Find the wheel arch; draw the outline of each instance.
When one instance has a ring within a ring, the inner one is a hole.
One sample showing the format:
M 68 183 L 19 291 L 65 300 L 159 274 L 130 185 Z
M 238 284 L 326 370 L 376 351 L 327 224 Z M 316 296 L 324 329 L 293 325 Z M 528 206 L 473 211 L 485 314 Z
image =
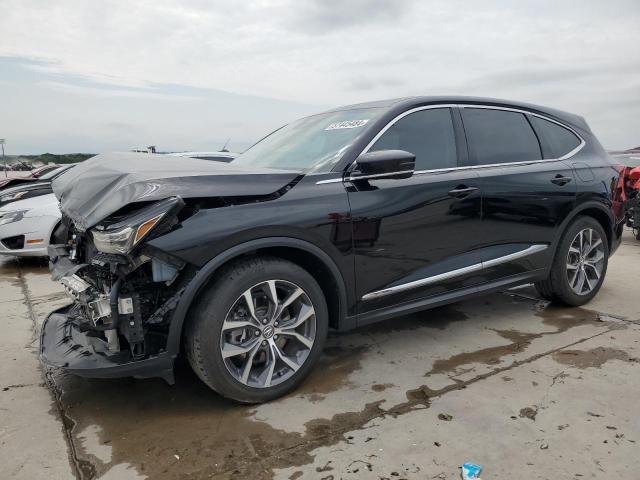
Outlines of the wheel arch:
M 59 218 L 56 222 L 54 222 L 52 227 L 49 231 L 48 242 L 50 244 L 54 238 L 53 238 L 57 229 L 58 229 L 62 222 L 63 221 Z
M 611 252 L 614 238 L 614 228 L 615 224 L 613 216 L 610 210 L 604 204 L 594 201 L 590 201 L 582 204 L 577 208 L 573 210 L 569 216 L 565 219 L 554 240 L 554 252 L 557 247 L 560 239 L 570 224 L 579 216 L 588 216 L 594 218 L 602 227 L 607 237 L 608 247 Z
M 290 237 L 272 237 L 248 241 L 232 247 L 213 258 L 200 269 L 186 287 L 180 301 L 172 315 L 167 342 L 167 351 L 174 356 L 178 354 L 181 347 L 183 327 L 187 319 L 191 308 L 199 294 L 213 279 L 217 271 L 230 262 L 247 255 L 267 255 L 286 259 L 306 269 L 318 282 L 325 295 L 329 311 L 330 327 L 340 328 L 347 313 L 347 293 L 344 278 L 338 267 L 328 254 L 315 245 L 307 241 Z

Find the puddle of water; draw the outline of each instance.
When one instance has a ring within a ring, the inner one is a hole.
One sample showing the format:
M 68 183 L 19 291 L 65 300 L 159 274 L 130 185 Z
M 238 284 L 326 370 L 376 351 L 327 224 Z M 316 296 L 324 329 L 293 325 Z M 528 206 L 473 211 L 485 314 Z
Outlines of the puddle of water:
M 106 464 L 111 462 L 112 456 L 111 452 L 112 448 L 109 443 L 104 443 L 100 441 L 100 436 L 101 428 L 97 425 L 89 425 L 76 435 L 79 440 L 81 447 L 86 454 L 95 456 L 99 462 Z
M 395 385 L 390 383 L 386 383 L 384 384 L 376 384 L 372 385 L 371 390 L 375 391 L 376 392 L 381 392 L 387 389 L 387 388 L 391 388 L 395 386 Z
M 112 467 L 99 477 L 100 480 L 143 480 L 149 477 L 138 474 L 133 466 L 127 463 L 119 464 Z
M 600 368 L 602 365 L 611 360 L 618 360 L 631 363 L 639 363 L 640 359 L 630 357 L 627 352 L 617 349 L 605 347 L 598 347 L 593 349 L 584 351 L 582 350 L 564 350 L 553 353 L 552 357 L 556 362 L 574 367 L 579 369 L 594 368 Z
M 424 375 L 427 376 L 455 372 L 462 366 L 476 363 L 488 365 L 496 365 L 500 363 L 502 357 L 515 354 L 524 351 L 529 345 L 533 339 L 538 338 L 543 334 L 535 333 L 526 333 L 513 330 L 494 330 L 502 337 L 512 342 L 511 344 L 489 347 L 471 352 L 464 352 L 457 354 L 445 359 L 439 359 L 434 362 L 431 370 Z
M 337 413 L 330 418 L 315 419 L 306 422 L 304 433 L 282 431 L 254 418 L 257 407 L 241 406 L 223 399 L 201 383 L 186 364 L 178 362 L 176 369 L 176 385 L 172 387 L 159 380 L 88 380 L 62 375 L 57 382 L 63 392 L 62 401 L 66 414 L 75 424 L 73 435 L 78 440 L 90 425 L 99 425 L 97 433 L 99 444 L 111 446 L 111 462 L 105 461 L 80 442 L 78 457 L 93 462 L 98 476 L 121 464 L 130 464 L 138 474 L 154 478 L 178 479 L 193 476 L 204 478 L 223 473 L 233 478 L 271 478 L 273 469 L 303 465 L 313 461 L 312 451 L 317 447 L 331 445 L 343 440 L 345 433 L 363 428 L 371 420 L 388 415 L 395 416 L 420 408 L 428 408 L 430 399 L 463 386 L 455 382 L 439 390 L 423 386 L 406 392 L 407 401 L 385 409 L 381 408 L 382 400 L 369 403 L 359 411 Z M 556 309 L 552 307 L 537 312 L 544 324 L 554 328 L 551 332 L 528 333 L 511 330 L 493 330 L 510 344 L 460 354 L 435 362 L 429 374 L 450 372 L 470 363 L 498 364 L 503 356 L 523 351 L 534 339 L 544 335 L 559 333 L 585 323 L 598 321 L 596 315 L 581 309 Z M 328 393 L 349 386 L 349 375 L 362 367 L 360 363 L 371 345 L 339 345 L 340 341 L 349 342 L 343 337 L 335 337 L 335 343 L 331 340 L 321 361 L 305 384 L 291 395 L 306 396 L 310 402 L 321 402 Z M 382 333 L 427 327 L 444 329 L 450 323 L 466 319 L 467 315 L 449 307 L 416 314 L 358 330 L 355 335 Z M 390 388 L 392 384 L 373 384 L 372 390 L 377 392 Z
M 543 324 L 557 329 L 554 333 L 562 333 L 572 328 L 584 325 L 595 325 L 601 323 L 599 316 L 596 312 L 591 311 L 578 307 L 562 307 L 551 305 L 538 309 L 540 310 L 535 314 L 543 319 Z
M 132 464 L 138 474 L 169 479 L 193 475 L 204 477 L 225 472 L 239 478 L 270 478 L 272 469 L 306 464 L 313 460 L 309 453 L 312 448 L 340 441 L 344 432 L 361 428 L 366 422 L 381 415 L 380 401 L 368 404 L 361 411 L 336 413 L 332 418 L 311 420 L 305 424 L 305 434 L 282 431 L 254 418 L 256 407 L 238 405 L 224 400 L 201 383 L 186 364 L 178 362 L 176 375 L 177 383 L 173 388 L 160 380 L 119 379 L 115 380 L 89 380 L 63 375 L 58 376 L 57 383 L 63 392 L 62 399 L 66 416 L 75 424 L 73 436 L 78 446 L 78 458 L 92 464 L 95 469 L 84 468 L 85 475 L 98 477 L 116 465 Z M 335 342 L 330 341 L 319 364 L 306 382 L 292 395 L 307 396 L 310 401 L 322 401 L 325 395 L 349 385 L 349 375 L 361 368 L 360 361 L 371 345 L 339 345 L 340 338 Z M 106 456 L 96 455 L 96 444 L 111 446 L 111 461 L 106 461 Z M 404 324 L 417 328 L 425 326 L 424 318 L 415 317 Z M 444 321 L 462 320 L 463 315 L 451 313 L 436 326 L 443 329 Z M 406 405 L 395 407 L 394 412 L 407 411 L 417 403 L 412 399 Z M 390 388 L 391 384 L 375 385 L 374 392 Z M 87 444 L 88 430 L 99 437 Z M 399 328 L 397 324 L 388 330 Z
M 471 352 L 463 352 L 444 359 L 440 359 L 435 361 L 430 371 L 424 375 L 428 376 L 454 372 L 459 372 L 460 367 L 475 363 L 489 365 L 498 365 L 503 357 L 522 352 L 530 345 L 532 341 L 545 335 L 563 333 L 573 328 L 585 325 L 596 325 L 602 323 L 597 313 L 578 307 L 571 308 L 554 306 L 546 302 L 538 302 L 535 306 L 537 310 L 535 315 L 542 318 L 542 324 L 551 327 L 555 330 L 538 333 L 522 332 L 514 329 L 506 330 L 491 329 L 503 338 L 512 342 L 504 345 L 489 347 Z M 515 302 L 530 303 L 530 299 L 520 299 L 514 297 Z
M 73 436 L 78 447 L 78 456 L 93 463 L 98 477 L 115 465 L 129 463 L 133 465 L 137 473 L 152 478 L 180 478 L 189 473 L 197 473 L 204 477 L 217 473 L 237 470 L 244 473 L 259 458 L 269 458 L 271 452 L 293 446 L 299 439 L 294 435 L 287 436 L 264 423 L 249 419 L 253 409 L 226 401 L 203 385 L 187 366 L 178 366 L 177 384 L 172 387 L 157 379 L 143 380 L 120 379 L 116 380 L 89 380 L 68 376 L 56 380 L 63 392 L 62 399 L 66 415 L 76 423 Z M 86 438 L 86 429 L 93 424 L 99 425 L 97 432 L 100 445 L 111 445 L 111 462 L 103 462 L 95 456 L 94 449 L 87 449 L 81 440 Z
M 20 269 L 23 274 L 49 274 L 48 259 L 45 257 L 21 257 L 16 259 L 17 263 L 19 263 Z
M 328 434 L 322 424 L 333 425 L 341 431 L 352 426 L 356 430 L 364 413 L 345 414 L 340 420 L 313 421 L 306 425 L 306 434 L 281 431 L 253 418 L 256 407 L 239 405 L 225 400 L 205 386 L 184 362 L 177 362 L 176 385 L 172 387 L 157 379 L 141 380 L 125 379 L 103 380 L 84 379 L 58 373 L 56 383 L 63 393 L 61 400 L 71 426 L 85 478 L 99 477 L 117 464 L 133 464 L 137 473 L 152 478 L 182 478 L 189 473 L 204 477 L 225 472 L 235 473 L 239 478 L 270 478 L 270 469 L 275 466 L 301 465 L 312 461 L 305 448 L 296 453 L 290 449 Z M 355 351 L 345 347 L 329 346 L 318 367 L 301 388 L 291 395 L 308 395 L 311 401 L 321 401 L 325 394 L 346 385 L 349 374 L 360 367 L 360 359 L 368 347 L 356 347 Z M 275 452 L 285 452 L 280 457 Z
M 295 391 L 290 394 L 290 396 L 307 396 L 312 397 L 317 401 L 324 399 L 325 395 L 329 393 L 345 387 L 351 386 L 349 379 L 350 375 L 361 368 L 361 361 L 364 354 L 370 349 L 369 345 L 348 346 L 338 345 L 330 345 L 324 348 L 322 357 L 306 381 Z

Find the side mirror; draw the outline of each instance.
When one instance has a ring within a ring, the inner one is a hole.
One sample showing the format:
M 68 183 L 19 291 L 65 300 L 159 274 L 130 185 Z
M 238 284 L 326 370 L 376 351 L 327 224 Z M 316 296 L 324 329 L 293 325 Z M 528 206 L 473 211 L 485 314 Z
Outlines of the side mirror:
M 381 150 L 362 154 L 356 160 L 357 169 L 351 173 L 351 179 L 357 179 L 358 177 L 377 178 L 402 179 L 411 177 L 413 173 L 415 165 L 415 155 L 409 152 L 401 150 Z

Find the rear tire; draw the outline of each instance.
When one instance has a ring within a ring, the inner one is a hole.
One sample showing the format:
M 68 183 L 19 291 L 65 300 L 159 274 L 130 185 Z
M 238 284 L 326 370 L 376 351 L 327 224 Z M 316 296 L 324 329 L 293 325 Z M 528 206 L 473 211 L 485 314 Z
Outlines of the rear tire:
M 543 298 L 555 302 L 571 306 L 580 306 L 591 300 L 598 292 L 605 278 L 608 263 L 609 249 L 606 235 L 600 223 L 591 217 L 584 216 L 576 219 L 568 227 L 561 238 L 556 251 L 548 279 L 535 284 L 536 289 Z
M 261 403 L 277 398 L 296 388 L 308 375 L 322 352 L 328 329 L 328 311 L 322 290 L 312 276 L 305 270 L 292 262 L 272 257 L 255 257 L 234 262 L 218 272 L 216 280 L 199 298 L 185 332 L 185 345 L 186 355 L 194 371 L 204 383 L 223 396 L 244 403 Z

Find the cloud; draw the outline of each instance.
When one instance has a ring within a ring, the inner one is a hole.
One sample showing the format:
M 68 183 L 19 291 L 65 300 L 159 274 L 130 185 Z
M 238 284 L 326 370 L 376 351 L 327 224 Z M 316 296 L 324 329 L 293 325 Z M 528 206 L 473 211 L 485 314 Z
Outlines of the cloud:
M 401 21 L 409 12 L 415 2 L 407 0 L 396 1 L 382 0 L 313 0 L 307 1 L 290 2 L 286 7 L 289 13 L 284 17 L 283 25 L 290 29 L 303 32 L 312 35 L 322 35 L 355 27 L 359 29 L 368 28 L 375 29 L 377 25 L 383 25 Z
M 357 76 L 359 77 L 354 77 L 348 80 L 346 87 L 348 90 L 355 91 L 366 91 L 375 90 L 379 88 L 392 87 L 400 87 L 406 83 L 401 78 L 383 77 L 378 78 L 376 77 L 371 77 Z
M 601 2 L 542 0 L 514 1 L 410 0 L 248 0 L 240 3 L 217 0 L 142 0 L 134 2 L 88 2 L 81 0 L 63 0 L 45 3 L 35 0 L 2 0 L 0 56 L 12 58 L 26 68 L 2 64 L 2 80 L 10 85 L 0 90 L 0 100 L 15 93 L 20 84 L 42 89 L 42 95 L 27 94 L 16 108 L 24 110 L 36 98 L 52 103 L 50 95 L 63 94 L 72 103 L 54 106 L 72 118 L 83 113 L 81 99 L 105 110 L 90 113 L 108 122 L 116 115 L 139 118 L 138 104 L 143 101 L 148 112 L 155 100 L 167 110 L 179 109 L 194 123 L 210 120 L 206 107 L 245 125 L 244 129 L 215 123 L 221 137 L 242 135 L 248 144 L 260 135 L 259 128 L 275 128 L 292 114 L 341 104 L 419 94 L 462 94 L 509 98 L 548 105 L 585 115 L 601 136 L 604 144 L 613 148 L 638 143 L 640 110 L 638 106 L 640 70 L 636 48 L 640 43 L 640 3 L 636 0 Z M 179 141 L 198 143 L 196 129 Z M 117 113 L 102 103 L 107 100 L 115 101 L 120 109 Z M 6 101 L 2 111 L 19 118 L 24 113 L 8 111 Z M 615 106 L 621 111 L 618 119 L 606 110 Z M 166 120 L 173 130 L 179 128 L 169 114 Z M 239 97 L 262 98 L 250 109 L 251 101 Z M 275 113 L 256 109 L 273 108 Z
M 96 96 L 115 97 L 145 98 L 152 99 L 158 99 L 176 101 L 195 101 L 202 100 L 202 97 L 159 93 L 149 90 L 126 88 L 105 88 L 75 85 L 66 83 L 51 81 L 43 81 L 38 84 L 49 89 L 82 95 Z
M 217 150 L 231 138 L 230 149 L 240 152 L 266 133 L 294 119 L 315 112 L 323 107 L 184 85 L 152 83 L 144 87 L 120 86 L 100 83 L 77 75 L 52 74 L 44 70 L 31 68 L 36 61 L 0 58 L 0 70 L 9 79 L 0 91 L 0 104 L 3 110 L 2 134 L 8 139 L 7 151 L 11 153 L 65 152 L 72 151 L 97 152 L 108 150 L 126 150 L 143 145 L 155 144 L 162 150 Z

